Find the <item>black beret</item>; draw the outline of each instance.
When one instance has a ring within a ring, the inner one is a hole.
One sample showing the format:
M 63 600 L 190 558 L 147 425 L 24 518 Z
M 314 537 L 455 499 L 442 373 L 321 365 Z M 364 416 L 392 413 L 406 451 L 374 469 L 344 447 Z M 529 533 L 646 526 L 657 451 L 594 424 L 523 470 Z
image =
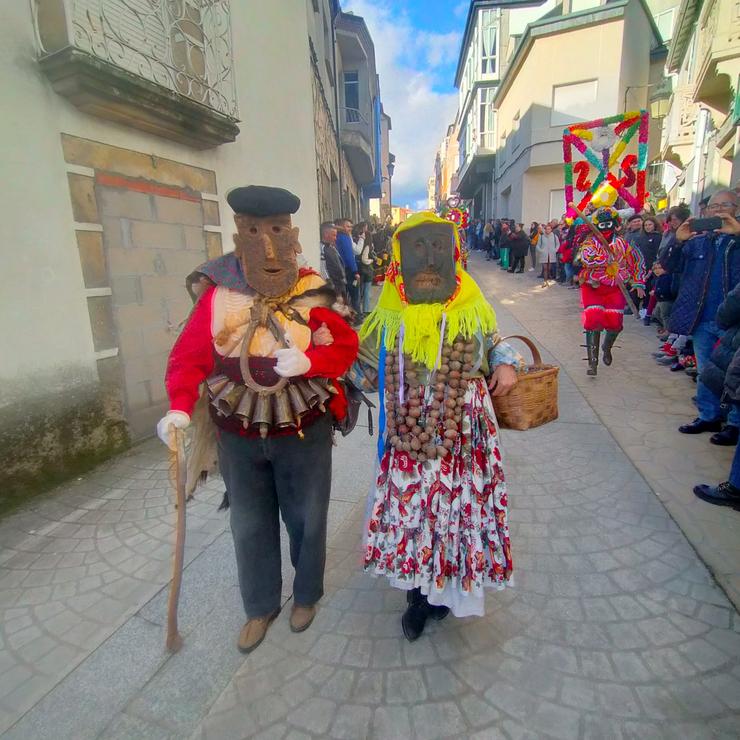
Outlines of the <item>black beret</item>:
M 289 214 L 293 214 L 300 208 L 300 199 L 289 191 L 281 188 L 256 185 L 233 188 L 227 195 L 227 201 L 235 213 L 261 217 Z

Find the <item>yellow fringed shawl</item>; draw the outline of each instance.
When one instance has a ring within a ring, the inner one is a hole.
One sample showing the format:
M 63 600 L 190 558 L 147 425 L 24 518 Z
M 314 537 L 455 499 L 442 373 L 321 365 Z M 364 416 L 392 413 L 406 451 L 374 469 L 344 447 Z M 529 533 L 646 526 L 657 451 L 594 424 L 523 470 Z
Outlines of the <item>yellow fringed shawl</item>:
M 361 340 L 377 331 L 377 343 L 385 329 L 385 348 L 391 351 L 397 344 L 402 323 L 404 328 L 403 351 L 416 361 L 431 369 L 435 366 L 439 348 L 443 314 L 445 314 L 445 336 L 451 340 L 460 335 L 467 339 L 480 332 L 484 335 L 493 333 L 496 328 L 495 312 L 483 295 L 478 285 L 462 268 L 458 233 L 454 227 L 457 288 L 451 299 L 445 304 L 409 304 L 402 297 L 404 293 L 401 266 L 399 233 L 417 226 L 429 223 L 451 223 L 431 212 L 421 212 L 413 215 L 397 228 L 392 239 L 392 260 L 377 305 L 364 322 L 360 334 Z

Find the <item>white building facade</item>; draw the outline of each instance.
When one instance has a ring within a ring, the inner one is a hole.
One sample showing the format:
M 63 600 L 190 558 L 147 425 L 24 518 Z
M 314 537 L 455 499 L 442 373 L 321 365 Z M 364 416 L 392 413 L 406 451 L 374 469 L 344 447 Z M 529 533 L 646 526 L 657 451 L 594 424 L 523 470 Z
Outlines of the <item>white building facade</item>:
M 202 262 L 232 249 L 233 220 L 224 196 L 232 187 L 253 183 L 286 187 L 302 199 L 295 219 L 308 263 L 317 265 L 320 210 L 314 70 L 333 57 L 333 21 L 341 11 L 334 2 L 325 17 L 314 0 L 119 3 L 115 0 L 35 0 L 6 4 L 0 36 L 3 60 L 0 76 L 7 104 L 0 120 L 0 152 L 6 181 L 13 184 L 0 202 L 8 279 L 1 297 L 0 329 L 4 350 L 0 355 L 0 457 L 10 497 L 68 476 L 150 434 L 167 405 L 163 380 L 168 352 L 192 305 L 183 278 Z M 327 23 L 328 50 L 312 65 L 312 39 Z M 360 146 L 371 151 L 377 138 L 367 132 Z M 374 169 L 357 188 L 376 181 Z M 379 89 L 374 69 L 367 89 Z M 325 69 L 329 89 L 335 67 Z M 361 196 L 355 196 L 355 211 L 360 214 Z M 337 191 L 337 213 L 344 206 Z M 345 188 L 344 204 L 353 204 Z

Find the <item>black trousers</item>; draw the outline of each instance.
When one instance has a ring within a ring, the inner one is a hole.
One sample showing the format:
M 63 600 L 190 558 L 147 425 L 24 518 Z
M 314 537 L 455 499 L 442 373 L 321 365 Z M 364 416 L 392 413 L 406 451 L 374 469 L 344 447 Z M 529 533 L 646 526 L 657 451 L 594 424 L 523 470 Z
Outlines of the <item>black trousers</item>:
M 526 257 L 523 255 L 521 256 L 516 256 L 514 257 L 510 267 L 510 271 L 515 271 L 519 270 L 523 271 L 525 267 L 525 261 Z
M 229 496 L 231 527 L 235 546 L 240 590 L 247 618 L 265 617 L 280 607 L 282 586 L 279 515 L 283 519 L 290 538 L 290 558 L 295 571 L 293 590 L 295 604 L 307 606 L 316 603 L 323 594 L 323 582 L 326 554 L 327 517 L 331 482 L 331 416 L 328 412 L 304 431 L 304 440 L 295 435 L 262 439 L 247 438 L 221 431 L 219 435 L 219 463 Z

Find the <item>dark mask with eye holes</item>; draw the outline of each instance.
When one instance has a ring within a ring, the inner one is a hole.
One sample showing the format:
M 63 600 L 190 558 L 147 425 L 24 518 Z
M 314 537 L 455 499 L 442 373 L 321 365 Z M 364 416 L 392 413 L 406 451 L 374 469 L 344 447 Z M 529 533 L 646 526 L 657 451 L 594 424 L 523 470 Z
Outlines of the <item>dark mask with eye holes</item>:
M 403 276 L 405 291 L 408 302 L 413 304 L 428 303 L 445 303 L 454 293 L 456 285 L 456 273 L 454 255 L 454 225 L 430 223 L 403 230 L 398 234 L 400 244 L 401 272 Z

